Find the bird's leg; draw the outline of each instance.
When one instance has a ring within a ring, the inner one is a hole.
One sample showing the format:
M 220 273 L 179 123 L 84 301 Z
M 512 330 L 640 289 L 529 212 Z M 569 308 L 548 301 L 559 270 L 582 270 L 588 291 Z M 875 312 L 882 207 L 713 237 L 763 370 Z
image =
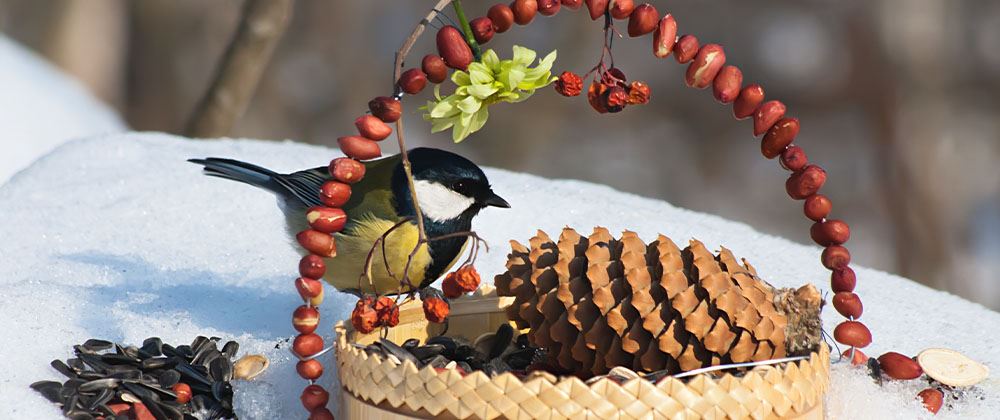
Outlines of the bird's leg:
M 375 251 L 380 245 L 383 253 L 383 260 L 390 276 L 395 277 L 392 273 L 385 255 L 385 243 L 387 238 L 390 233 L 411 220 L 409 217 L 405 217 L 387 230 L 374 242 L 367 255 L 363 272 L 359 277 L 358 289 L 362 291 L 362 280 L 367 279 L 373 291 L 378 294 L 371 276 L 371 269 Z

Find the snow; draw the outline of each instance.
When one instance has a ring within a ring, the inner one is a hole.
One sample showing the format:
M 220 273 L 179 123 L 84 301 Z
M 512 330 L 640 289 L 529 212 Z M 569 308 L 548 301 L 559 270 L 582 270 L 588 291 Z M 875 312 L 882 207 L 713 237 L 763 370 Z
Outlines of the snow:
M 86 91 L 83 86 L 37 55 L 0 34 L 0 125 L 4 130 L 4 135 L 0 137 L 0 184 L 2 184 L 18 171 L 26 167 L 35 159 L 47 153 L 67 140 L 105 133 L 120 132 L 126 129 L 119 116 L 105 104 L 101 103 Z
M 197 334 L 240 340 L 242 353 L 262 353 L 272 360 L 271 368 L 255 381 L 237 385 L 236 408 L 245 418 L 301 418 L 298 396 L 303 384 L 295 375 L 288 348 L 293 332 L 289 315 L 299 301 L 292 285 L 299 257 L 283 229 L 283 220 L 271 194 L 232 182 L 203 176 L 186 158 L 212 156 L 239 158 L 284 172 L 321 165 L 340 152 L 310 145 L 242 140 L 193 141 L 161 134 L 142 133 L 93 138 L 64 144 L 0 188 L 0 212 L 7 222 L 0 226 L 0 317 L 6 321 L 0 348 L 5 374 L 0 383 L 0 418 L 59 418 L 56 408 L 27 387 L 33 381 L 59 377 L 47 362 L 71 357 L 71 345 L 95 336 L 136 345 L 153 334 L 172 344 L 190 342 Z M 756 232 L 752 227 L 589 183 L 547 179 L 495 169 L 486 169 L 495 190 L 512 204 L 512 209 L 488 209 L 475 221 L 476 230 L 494 246 L 477 264 L 486 279 L 503 270 L 509 238 L 525 242 L 539 228 L 556 235 L 565 224 L 587 232 L 596 224 L 618 231 L 628 228 L 648 239 L 661 232 L 681 243 L 694 236 L 716 250 L 721 243 L 756 266 L 762 277 L 779 286 L 795 286 L 809 282 L 828 288 L 828 275 L 819 262 L 819 249 Z M 866 305 L 863 319 L 874 331 L 875 341 L 866 353 L 877 355 L 890 350 L 913 355 L 927 347 L 952 347 L 1000 372 L 1000 314 L 964 300 L 889 274 L 859 267 L 859 292 Z M 920 418 L 928 415 L 914 398 L 923 383 L 915 381 L 877 386 L 861 372 L 837 363 L 828 400 L 830 418 Z M 980 386 L 984 399 L 968 398 L 941 412 L 939 418 L 994 418 L 1000 410 L 1000 386 L 995 375 Z M 330 343 L 334 320 L 346 317 L 354 299 L 328 289 L 320 331 Z M 332 354 L 324 356 L 326 386 L 336 376 Z M 824 315 L 828 332 L 840 318 L 829 306 Z M 775 172 L 775 188 L 780 188 L 781 174 Z

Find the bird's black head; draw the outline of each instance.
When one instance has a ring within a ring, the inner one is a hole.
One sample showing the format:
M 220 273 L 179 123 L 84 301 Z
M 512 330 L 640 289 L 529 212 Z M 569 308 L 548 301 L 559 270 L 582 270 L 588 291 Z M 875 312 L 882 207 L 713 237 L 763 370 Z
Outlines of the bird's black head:
M 428 148 L 417 148 L 409 151 L 408 155 L 411 165 L 417 195 L 424 218 L 433 223 L 468 222 L 482 209 L 488 206 L 503 207 L 510 207 L 506 201 L 493 192 L 486 176 L 478 166 L 464 157 L 443 150 Z M 414 214 L 404 173 L 400 164 L 393 176 L 393 188 L 401 214 Z

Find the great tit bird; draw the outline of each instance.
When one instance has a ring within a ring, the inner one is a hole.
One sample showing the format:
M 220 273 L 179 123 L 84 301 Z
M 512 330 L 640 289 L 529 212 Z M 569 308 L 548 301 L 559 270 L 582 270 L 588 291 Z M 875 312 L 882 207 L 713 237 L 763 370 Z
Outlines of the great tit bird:
M 363 179 L 352 185 L 352 196 L 343 208 L 348 217 L 348 222 L 342 231 L 334 234 L 338 255 L 326 260 L 327 269 L 325 280 L 340 290 L 384 293 L 397 291 L 409 256 L 417 244 L 419 235 L 409 186 L 404 173 L 401 154 L 365 162 L 366 173 Z M 454 153 L 432 148 L 416 148 L 408 152 L 416 192 L 428 238 L 471 230 L 472 219 L 487 206 L 510 208 L 508 202 L 493 192 L 486 176 L 479 167 L 467 159 Z M 293 236 L 308 227 L 304 214 L 307 207 L 323 205 L 319 199 L 320 186 L 331 178 L 326 166 L 287 174 L 280 174 L 255 165 L 230 159 L 207 158 L 188 160 L 204 166 L 205 174 L 239 181 L 274 192 L 286 217 L 288 233 Z M 412 284 L 422 288 L 428 286 L 455 264 L 470 238 L 457 236 L 422 244 L 410 265 L 408 278 Z M 386 258 L 383 264 L 382 247 L 376 247 L 371 270 L 373 288 L 367 281 L 358 282 L 368 255 L 377 239 L 398 223 L 408 220 L 386 236 L 385 246 Z M 387 263 L 395 279 L 385 269 Z

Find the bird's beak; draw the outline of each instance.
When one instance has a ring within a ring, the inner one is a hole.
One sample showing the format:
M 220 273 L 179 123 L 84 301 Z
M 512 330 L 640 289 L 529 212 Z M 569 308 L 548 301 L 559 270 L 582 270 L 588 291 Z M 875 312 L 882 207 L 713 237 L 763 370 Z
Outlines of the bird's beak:
M 482 201 L 483 205 L 504 208 L 510 208 L 510 204 L 506 200 L 494 193 L 495 192 L 490 191 L 486 199 Z

